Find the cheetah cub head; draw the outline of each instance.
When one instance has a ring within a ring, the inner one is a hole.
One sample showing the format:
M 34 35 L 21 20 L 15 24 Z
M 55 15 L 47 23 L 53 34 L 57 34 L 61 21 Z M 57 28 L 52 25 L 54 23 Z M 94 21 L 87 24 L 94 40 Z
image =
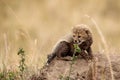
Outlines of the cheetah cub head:
M 92 38 L 92 36 L 90 30 L 86 25 L 82 24 L 81 25 L 77 25 L 72 28 L 72 30 L 73 42 L 77 44 L 80 44 Z

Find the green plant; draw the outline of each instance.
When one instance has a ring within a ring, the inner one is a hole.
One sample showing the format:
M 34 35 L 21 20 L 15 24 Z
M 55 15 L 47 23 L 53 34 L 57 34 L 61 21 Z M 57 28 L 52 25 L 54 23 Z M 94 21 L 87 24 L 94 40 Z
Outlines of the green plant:
M 78 57 L 74 55 L 77 53 L 80 53 L 81 51 L 81 50 L 78 45 L 79 44 L 73 44 L 74 48 L 74 53 L 72 57 L 71 63 L 70 64 L 70 68 L 68 76 L 65 76 L 65 77 L 61 75 L 60 76 L 60 80 L 70 80 L 70 76 L 72 71 L 73 64 L 74 64 L 77 58 Z
M 0 80 L 2 80 L 4 77 L 4 73 L 2 71 L 0 74 Z
M 14 74 L 16 73 L 9 71 L 11 72 L 6 73 L 8 74 L 8 79 L 6 80 L 15 80 L 16 75 Z
M 81 50 L 78 45 L 79 44 L 74 44 L 74 54 L 78 53 L 76 52 L 80 53 L 81 51 Z
M 10 71 L 4 70 L 1 72 L 0 73 L 0 80 L 16 80 L 16 78 L 19 74 L 21 76 L 17 78 L 19 79 L 22 80 L 23 80 L 23 76 L 26 68 L 25 59 L 25 53 L 23 52 L 25 52 L 22 48 L 20 49 L 19 50 L 17 54 L 20 56 L 19 66 L 18 67 L 20 72 L 19 73 L 17 72 Z M 20 79 L 20 78 L 21 78 L 22 79 Z
M 22 47 L 20 50 L 19 48 L 18 55 L 20 56 L 19 67 L 20 72 L 20 76 L 22 79 L 23 80 L 23 75 L 25 71 L 26 67 L 25 60 L 25 53 L 23 52 L 25 52 Z
M 7 71 L 5 72 L 1 72 L 0 75 L 0 80 L 15 80 L 16 76 L 16 73 L 11 71 Z
M 69 76 L 65 76 L 65 77 L 62 75 L 60 75 L 59 78 L 61 80 L 71 80 L 69 79 L 70 77 Z

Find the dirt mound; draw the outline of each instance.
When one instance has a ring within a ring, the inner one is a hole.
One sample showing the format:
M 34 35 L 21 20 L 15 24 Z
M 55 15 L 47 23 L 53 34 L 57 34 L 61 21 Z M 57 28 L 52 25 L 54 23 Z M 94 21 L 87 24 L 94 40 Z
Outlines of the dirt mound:
M 92 61 L 88 62 L 81 58 L 77 59 L 73 65 L 72 66 L 71 71 L 70 78 L 69 80 L 111 80 L 112 79 L 110 70 L 110 66 L 106 57 L 104 54 L 95 54 L 95 59 Z M 68 80 L 67 77 L 66 76 L 70 75 L 69 74 L 70 69 L 70 65 L 71 61 L 60 60 L 54 59 L 54 60 L 49 66 L 45 66 L 40 70 L 40 74 L 37 76 L 34 75 L 31 79 L 32 80 Z M 114 78 L 116 80 L 120 80 L 120 55 L 111 54 L 110 58 L 111 60 L 112 67 Z M 62 79 L 64 78 L 65 78 L 66 77 L 66 78 L 67 79 Z

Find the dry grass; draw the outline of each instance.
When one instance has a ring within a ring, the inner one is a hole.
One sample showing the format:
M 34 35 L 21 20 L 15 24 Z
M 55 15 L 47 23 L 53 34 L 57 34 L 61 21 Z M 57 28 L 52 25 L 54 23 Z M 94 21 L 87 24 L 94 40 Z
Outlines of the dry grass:
M 119 24 L 120 18 L 120 14 L 119 16 L 120 10 L 120 1 L 104 0 L 99 1 L 95 0 L 90 1 L 86 0 L 76 0 L 72 1 L 66 0 L 55 0 L 57 1 L 51 0 L 50 1 L 44 0 L 39 0 L 41 1 L 36 0 L 32 1 L 24 0 L 18 1 L 20 0 L 1 0 L 0 3 L 0 60 L 0 71 L 1 71 L 5 68 L 8 70 L 12 68 L 13 69 L 17 70 L 18 63 L 19 59 L 17 55 L 17 50 L 18 52 L 19 48 L 23 48 L 25 49 L 27 58 L 26 57 L 28 68 L 32 71 L 37 72 L 38 69 L 40 69 L 46 60 L 46 55 L 49 54 L 53 46 L 58 39 L 70 31 L 72 26 L 76 25 L 77 24 L 85 24 L 89 25 L 92 30 L 94 38 L 94 40 L 93 49 L 95 54 L 98 51 L 109 51 L 105 53 L 107 53 L 111 52 L 112 53 L 116 53 L 119 51 L 120 47 L 120 41 L 119 43 L 120 37 L 119 38 L 120 31 L 120 27 L 119 29 L 120 23 Z M 97 25 L 99 25 L 97 31 L 96 28 L 91 26 L 96 26 L 84 15 L 88 15 L 87 14 L 96 19 Z M 99 35 L 100 32 L 100 37 Z M 110 46 L 109 48 L 107 47 Z

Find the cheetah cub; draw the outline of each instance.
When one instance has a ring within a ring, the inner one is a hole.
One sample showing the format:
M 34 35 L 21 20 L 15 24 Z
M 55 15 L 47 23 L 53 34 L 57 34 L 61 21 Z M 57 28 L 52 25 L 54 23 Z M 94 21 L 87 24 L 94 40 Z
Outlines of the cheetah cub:
M 59 40 L 54 47 L 51 53 L 51 54 L 48 55 L 48 57 L 47 64 L 48 64 L 56 57 L 60 59 L 61 59 L 67 56 L 73 56 L 74 52 L 74 48 L 73 44 L 78 44 L 78 45 L 81 50 L 81 52 L 79 53 L 74 54 L 76 55 L 76 56 L 80 54 L 84 54 L 81 56 L 84 58 L 86 58 L 86 55 L 89 56 L 89 59 L 93 59 L 92 51 L 91 46 L 93 42 L 91 31 L 87 26 L 88 25 L 80 24 L 82 25 L 77 25 L 73 27 L 70 34 L 68 34 Z

